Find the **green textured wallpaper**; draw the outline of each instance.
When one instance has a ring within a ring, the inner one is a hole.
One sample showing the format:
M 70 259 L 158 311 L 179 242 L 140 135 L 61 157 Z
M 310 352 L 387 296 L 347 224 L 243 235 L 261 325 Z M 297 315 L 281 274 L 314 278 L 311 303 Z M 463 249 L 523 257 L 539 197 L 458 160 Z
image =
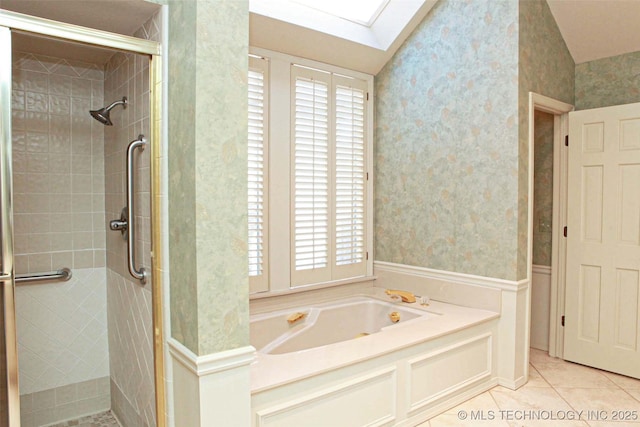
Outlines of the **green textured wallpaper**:
M 172 336 L 197 354 L 202 355 L 249 345 L 247 254 L 247 191 L 246 187 L 247 137 L 247 104 L 248 0 L 195 0 L 191 1 L 168 1 L 169 11 L 169 178 L 170 277 Z
M 519 83 L 519 144 L 520 148 L 519 165 L 519 196 L 518 269 L 518 279 L 527 278 L 528 196 L 528 176 L 529 172 L 528 157 L 529 146 L 528 139 L 528 107 L 530 91 L 568 103 L 573 104 L 575 91 L 574 76 L 575 65 L 546 2 L 542 0 L 520 0 Z
M 536 110 L 534 120 L 535 124 L 534 137 L 535 142 L 534 155 L 534 202 L 533 225 L 533 265 L 551 266 L 552 233 L 553 199 L 553 149 L 554 127 L 554 115 Z
M 518 243 L 518 3 L 514 1 L 452 1 L 442 0 L 434 8 L 376 78 L 375 173 L 375 260 L 385 261 L 506 279 L 516 279 Z
M 527 278 L 528 198 L 528 93 L 532 91 L 573 104 L 575 66 L 546 2 L 542 0 L 512 1 L 454 1 L 441 0 L 376 78 L 376 138 L 375 249 L 378 260 L 512 280 Z
M 575 102 L 576 110 L 586 109 L 640 102 L 640 51 L 593 61 L 576 65 L 575 73 L 576 87 Z

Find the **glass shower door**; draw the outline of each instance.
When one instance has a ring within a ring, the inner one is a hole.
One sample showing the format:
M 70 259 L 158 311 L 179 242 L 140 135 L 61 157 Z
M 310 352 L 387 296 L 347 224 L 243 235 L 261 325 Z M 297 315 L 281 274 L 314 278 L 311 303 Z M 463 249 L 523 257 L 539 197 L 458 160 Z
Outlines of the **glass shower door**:
M 20 427 L 20 419 L 17 356 L 13 267 L 13 244 L 11 192 L 12 188 L 11 159 L 11 33 L 7 27 L 0 27 L 0 427 Z

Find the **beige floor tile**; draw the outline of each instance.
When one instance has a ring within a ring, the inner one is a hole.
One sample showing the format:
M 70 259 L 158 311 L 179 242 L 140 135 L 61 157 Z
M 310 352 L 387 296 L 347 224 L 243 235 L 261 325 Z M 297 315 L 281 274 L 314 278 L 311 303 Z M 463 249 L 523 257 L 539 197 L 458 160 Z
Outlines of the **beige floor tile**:
M 640 380 L 626 376 L 621 375 L 609 372 L 602 371 L 604 375 L 609 379 L 620 387 L 626 390 L 640 390 Z
M 626 390 L 629 394 L 637 400 L 640 401 L 640 390 Z
M 508 426 L 508 424 L 500 420 L 499 409 L 489 391 L 473 398 L 430 420 L 430 427 L 436 427 L 457 426 L 461 427 L 490 426 Z
M 553 387 L 588 388 L 604 389 L 609 388 L 618 389 L 619 387 L 603 374 L 601 371 L 581 365 L 575 364 L 570 362 L 560 361 L 561 362 L 539 363 L 534 365 L 543 378 Z
M 620 427 L 626 424 L 634 425 L 637 427 L 640 423 L 640 401 L 633 398 L 630 394 L 623 390 L 619 389 L 600 389 L 578 388 L 557 388 L 558 393 L 577 411 L 584 411 L 583 419 L 585 419 L 590 426 L 613 426 Z M 633 422 L 627 423 L 623 421 L 626 419 Z
M 530 351 L 530 362 L 534 367 L 538 364 L 558 363 L 562 363 L 563 361 L 562 359 L 554 358 L 550 357 L 547 352 L 540 350 L 531 348 Z
M 529 367 L 529 377 L 528 382 L 523 387 L 550 387 L 550 385 L 531 364 Z
M 420 427 L 467 426 L 559 427 L 612 427 L 640 426 L 640 419 L 634 422 L 611 419 L 615 411 L 628 411 L 629 417 L 640 416 L 640 380 L 611 373 L 550 357 L 543 351 L 531 349 L 530 356 L 529 382 L 516 391 L 498 386 L 418 426 Z
M 506 421 L 512 426 L 543 427 L 559 426 L 566 427 L 586 427 L 585 423 L 581 421 L 579 416 L 563 398 L 552 387 L 523 387 L 515 391 L 501 387 L 496 387 L 490 391 L 500 409 L 500 418 Z

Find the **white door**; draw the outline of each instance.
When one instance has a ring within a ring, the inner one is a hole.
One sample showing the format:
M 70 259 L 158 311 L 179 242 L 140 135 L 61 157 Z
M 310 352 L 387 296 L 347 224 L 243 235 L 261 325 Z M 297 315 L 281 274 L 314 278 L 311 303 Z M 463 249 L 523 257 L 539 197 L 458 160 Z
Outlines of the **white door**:
M 570 132 L 569 154 L 567 262 L 564 359 L 630 376 L 640 378 L 640 318 L 639 314 L 640 254 L 640 103 L 573 112 L 569 114 Z

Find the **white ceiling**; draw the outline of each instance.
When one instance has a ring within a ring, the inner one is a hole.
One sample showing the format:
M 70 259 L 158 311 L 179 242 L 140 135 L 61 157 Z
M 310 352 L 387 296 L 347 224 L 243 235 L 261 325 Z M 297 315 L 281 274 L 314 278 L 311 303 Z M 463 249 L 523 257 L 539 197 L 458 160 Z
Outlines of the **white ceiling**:
M 640 51 L 640 0 L 548 0 L 548 4 L 571 54 L 576 64 L 636 51 Z
M 548 0 L 549 6 L 575 62 L 580 63 L 631 52 L 640 51 L 640 0 Z M 142 0 L 0 0 L 0 8 L 123 34 L 130 35 L 158 9 L 159 5 Z M 32 44 L 32 40 L 22 40 L 16 37 L 23 48 L 27 46 L 36 46 L 41 52 L 34 53 L 54 53 L 55 45 Z M 93 62 L 104 62 L 112 53 L 92 50 L 94 56 Z M 289 32 L 284 34 L 271 34 L 271 38 L 286 43 L 295 38 Z M 78 56 L 85 55 L 88 51 L 66 45 L 63 50 L 68 56 L 77 51 Z M 348 50 L 340 54 L 343 58 L 356 57 L 366 61 L 368 55 L 351 54 Z M 339 47 L 333 44 L 321 46 L 315 45 L 327 51 L 339 52 Z M 398 47 L 396 42 L 382 58 L 388 58 L 394 49 Z M 308 31 L 298 27 L 290 26 L 296 33 Z M 253 18 L 252 25 L 257 21 Z M 373 68 L 379 67 L 374 63 Z

